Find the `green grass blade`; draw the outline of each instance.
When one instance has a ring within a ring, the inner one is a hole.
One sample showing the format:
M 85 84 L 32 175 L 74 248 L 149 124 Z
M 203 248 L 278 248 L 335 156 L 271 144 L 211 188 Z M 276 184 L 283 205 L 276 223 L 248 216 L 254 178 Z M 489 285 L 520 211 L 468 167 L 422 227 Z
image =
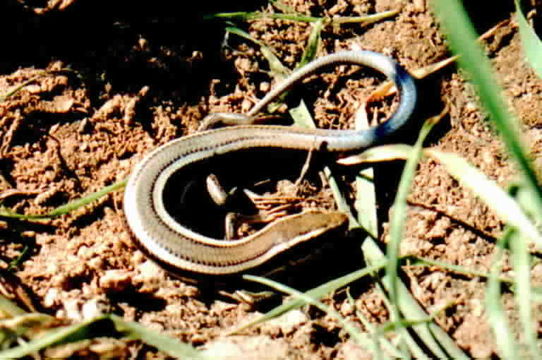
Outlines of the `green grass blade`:
M 422 156 L 422 150 L 423 142 L 434 125 L 433 121 L 427 121 L 422 128 L 415 144 L 407 159 L 403 170 L 398 189 L 393 205 L 393 211 L 390 220 L 390 242 L 388 243 L 386 256 L 388 259 L 388 264 L 386 269 L 386 273 L 389 278 L 390 286 L 389 290 L 392 307 L 391 309 L 392 321 L 397 322 L 401 320 L 400 312 L 397 306 L 398 300 L 399 264 L 399 255 L 400 245 L 403 235 L 405 218 L 407 218 L 407 204 L 406 200 L 417 169 L 418 163 Z
M 526 187 L 518 184 L 511 183 L 508 187 L 508 192 L 513 195 L 517 202 L 525 212 L 526 215 L 531 219 L 533 223 L 538 229 L 542 229 L 542 214 L 538 213 L 538 210 L 536 205 L 536 201 L 534 201 L 529 191 L 527 191 Z
M 456 154 L 430 149 L 425 149 L 424 154 L 431 157 L 443 165 L 451 176 L 455 178 L 459 183 L 469 189 L 500 217 L 505 222 L 509 225 L 514 227 L 535 244 L 538 248 L 542 248 L 542 237 L 531 219 L 525 213 L 525 212 L 513 198 L 496 183 L 475 167 L 470 164 L 464 159 Z M 370 149 L 358 156 L 341 161 L 342 164 L 350 164 L 367 161 L 371 162 L 380 161 L 386 161 L 400 159 L 406 159 L 412 150 L 411 146 L 399 144 L 401 145 L 386 145 Z
M 467 355 L 463 352 L 449 335 L 436 324 L 432 322 L 428 324 L 422 324 L 414 325 L 412 328 L 420 338 L 428 349 L 433 353 L 431 357 L 438 358 L 468 359 Z M 397 287 L 399 303 L 397 305 L 404 317 L 412 321 L 423 321 L 429 316 L 420 305 L 413 297 L 403 282 L 399 282 Z M 384 277 L 382 281 L 387 290 L 390 288 L 388 277 Z
M 301 22 L 316 22 L 321 20 L 323 18 L 289 13 L 285 14 L 277 13 L 271 14 L 260 12 L 230 12 L 228 13 L 217 13 L 204 16 L 204 20 L 212 20 L 216 19 L 225 20 L 232 20 L 249 21 L 261 19 L 268 19 L 287 20 Z
M 352 17 L 332 17 L 329 21 L 330 24 L 335 26 L 339 25 L 350 24 L 359 24 L 362 26 L 366 26 L 376 22 L 390 18 L 395 16 L 399 14 L 400 10 L 388 10 L 390 11 L 385 11 L 369 15 Z
M 360 171 L 359 175 L 356 179 L 356 198 L 354 204 L 358 217 L 357 221 L 371 239 L 377 239 L 379 230 L 378 225 L 377 213 L 376 196 L 374 180 L 374 172 L 373 168 L 368 168 Z M 364 242 L 369 240 L 365 237 Z
M 471 277 L 477 277 L 485 279 L 489 278 L 489 273 L 487 273 L 470 269 L 457 265 L 447 263 L 432 259 L 424 258 L 413 256 L 406 256 L 401 259 L 406 263 L 404 264 L 412 267 L 416 266 L 433 267 L 437 267 L 454 273 Z M 500 277 L 499 281 L 512 285 L 515 281 L 513 279 L 505 277 Z
M 450 336 L 437 325 L 433 323 L 426 325 L 424 324 L 414 325 L 413 329 L 428 349 L 432 351 L 434 356 L 445 357 L 450 357 L 456 359 L 466 359 L 467 357 Z M 401 159 L 406 159 L 412 148 L 411 146 L 400 144 L 394 145 L 386 145 L 366 150 L 360 155 L 342 159 L 339 163 L 347 165 L 366 161 L 371 162 L 385 161 Z M 398 279 L 396 279 L 398 296 L 399 301 L 397 305 L 401 312 L 406 318 L 421 321 L 428 316 L 422 308 L 412 296 L 404 284 Z M 370 264 L 384 258 L 384 255 L 373 239 L 367 238 L 363 245 L 363 251 L 367 261 Z M 383 283 L 389 292 L 390 286 L 390 282 L 388 277 L 383 277 Z M 443 348 L 446 354 L 442 352 Z
M 316 128 L 315 124 L 308 108 L 303 100 L 301 100 L 298 106 L 289 110 L 289 113 L 293 121 L 293 125 L 299 127 L 312 128 Z
M 364 230 L 363 239 L 361 240 L 363 255 L 366 260 L 369 256 L 365 251 L 368 243 L 375 244 L 375 239 L 377 239 L 379 230 L 378 225 L 377 211 L 376 188 L 374 181 L 374 170 L 371 166 L 361 170 L 356 178 L 356 197 L 354 202 L 354 206 L 357 213 L 357 219 L 351 224 Z M 405 329 L 401 329 L 399 346 L 393 348 L 399 352 L 401 358 L 410 358 L 412 353 L 418 355 L 417 358 L 424 358 L 425 354 L 412 337 Z M 356 130 L 363 130 L 370 127 L 366 110 L 366 103 L 356 112 L 355 119 L 355 124 Z M 388 310 L 391 306 L 386 292 L 378 282 L 380 278 L 378 273 L 374 273 L 373 277 L 376 282 L 376 287 L 384 301 Z M 385 346 L 387 340 L 380 328 L 370 331 L 375 342 L 381 343 Z M 382 253 L 378 260 L 386 260 Z M 408 347 L 402 345 L 404 340 Z
M 261 19 L 267 19 L 284 20 L 309 23 L 322 22 L 326 25 L 337 26 L 348 24 L 358 24 L 362 26 L 366 26 L 374 23 L 394 16 L 398 14 L 400 10 L 392 10 L 363 16 L 350 16 L 342 17 L 340 16 L 328 18 L 309 16 L 292 12 L 278 13 L 248 12 L 239 12 L 217 13 L 204 16 L 204 20 L 248 21 L 251 21 Z
M 317 287 L 307 291 L 305 295 L 313 299 L 319 299 L 362 278 L 373 274 L 382 270 L 385 266 L 385 260 L 366 268 L 355 271 L 351 273 L 330 281 Z M 296 300 L 289 301 L 271 310 L 262 316 L 231 331 L 230 334 L 234 334 L 256 325 L 277 317 L 289 311 L 305 305 L 305 302 L 296 299 Z
M 60 206 L 45 214 L 18 214 L 0 206 L 0 216 L 3 217 L 24 220 L 49 219 L 67 214 L 79 208 L 87 205 L 112 192 L 122 188 L 126 185 L 127 180 L 125 179 L 105 187 L 82 198 L 72 201 Z
M 514 271 L 515 294 L 515 298 L 519 313 L 520 320 L 522 327 L 522 336 L 527 344 L 532 357 L 535 358 L 539 352 L 537 348 L 537 335 L 535 332 L 536 327 L 532 312 L 531 266 L 531 259 L 529 251 L 529 241 L 521 236 L 521 233 L 512 230 L 509 243 L 509 247 L 511 252 L 511 260 Z
M 324 27 L 324 21 L 317 21 L 312 25 L 312 29 L 310 34 L 301 59 L 297 67 L 298 68 L 304 66 L 315 58 L 319 47 L 321 42 L 321 33 Z
M 374 171 L 373 167 L 368 167 L 360 170 L 355 182 L 356 190 L 356 197 L 353 205 L 357 213 L 357 222 L 364 230 L 367 234 L 362 243 L 368 242 L 378 238 L 379 232 L 379 227 L 377 213 L 378 206 L 376 196 L 376 187 L 374 181 Z M 355 126 L 356 130 L 364 130 L 370 128 L 366 106 L 366 102 L 363 102 L 360 108 L 356 111 L 355 118 Z M 383 291 L 381 296 L 385 296 Z
M 105 187 L 100 190 L 93 193 L 80 199 L 70 202 L 65 205 L 58 207 L 47 214 L 49 218 L 50 217 L 57 217 L 68 213 L 74 210 L 87 205 L 112 192 L 120 189 L 126 186 L 127 180 L 125 179 Z
M 447 171 L 461 184 L 469 189 L 473 192 L 490 208 L 503 220 L 509 225 L 514 227 L 540 248 L 542 248 L 542 237 L 532 222 L 515 200 L 492 180 L 488 178 L 485 174 L 462 158 L 455 154 L 430 149 L 426 150 L 426 154 L 430 156 L 445 166 Z
M 126 321 L 115 315 L 109 315 L 109 319 L 114 323 L 116 330 L 122 333 L 126 337 L 134 339 L 138 339 L 145 343 L 154 347 L 175 358 L 191 360 L 205 359 L 205 356 L 200 352 L 188 344 L 183 343 L 174 338 L 158 332 L 150 330 L 137 323 Z
M 542 238 L 535 226 L 514 199 L 479 170 L 457 155 L 430 149 L 425 151 L 425 153 L 444 165 L 449 173 L 464 186 L 470 189 L 504 220 L 510 225 L 517 229 L 518 233 L 528 238 L 540 246 Z M 532 320 L 531 304 L 532 300 L 532 292 L 530 280 L 530 260 L 528 244 L 529 242 L 517 235 L 511 244 L 512 250 L 512 257 L 515 273 L 516 300 L 520 310 L 520 318 L 523 328 L 524 337 L 533 355 L 537 352 L 536 336 Z M 384 156 L 378 156 L 378 148 L 371 149 L 370 153 L 357 159 L 364 158 L 382 160 L 386 158 L 395 159 L 408 156 L 408 153 L 415 151 L 404 146 L 384 146 Z M 501 320 L 496 320 L 494 315 L 493 321 L 501 330 L 503 326 Z M 490 288 L 493 293 L 495 288 Z
M 382 336 L 381 331 L 367 319 L 361 311 L 356 310 L 356 315 L 362 324 L 367 330 L 371 336 L 374 343 L 373 349 L 375 349 L 374 353 L 377 353 L 376 349 L 380 346 L 395 358 L 407 358 L 409 354 L 403 353 L 398 349 L 384 336 Z M 356 308 L 355 302 L 347 288 L 347 298 L 352 308 Z
M 501 285 L 499 278 L 501 272 L 503 259 L 503 253 L 504 245 L 510 237 L 512 231 L 508 231 L 505 235 L 498 240 L 496 250 L 490 271 L 485 300 L 488 320 L 493 330 L 497 347 L 500 351 L 500 356 L 504 359 L 515 359 L 519 352 L 514 336 L 509 327 L 504 308 L 501 303 Z
M 449 336 L 440 327 L 433 323 L 427 324 L 422 323 L 428 316 L 425 312 L 412 296 L 398 277 L 395 284 L 400 301 L 396 302 L 395 305 L 406 317 L 416 323 L 412 328 L 417 334 L 428 350 L 432 351 L 433 355 L 439 357 L 446 357 L 443 349 L 451 356 L 455 358 L 464 358 L 466 357 Z M 368 263 L 371 264 L 384 258 L 384 255 L 378 246 L 372 238 L 367 237 L 363 244 L 363 249 L 364 255 Z M 418 359 L 426 356 L 418 345 L 404 328 L 398 329 L 411 350 Z M 384 285 L 389 292 L 391 285 L 388 275 L 382 279 Z M 360 215 L 363 213 L 370 212 L 366 216 L 371 216 L 370 204 L 366 204 L 367 210 L 360 211 Z M 369 183 L 365 183 L 363 194 L 373 186 Z M 410 151 L 410 147 L 406 145 L 406 153 Z M 363 224 L 367 219 L 359 219 Z M 348 163 L 348 159 L 346 162 L 340 160 L 340 163 Z M 404 324 L 402 321 L 395 324 Z M 366 225 L 371 229 L 371 224 Z M 388 300 L 388 304 L 392 303 Z
M 538 179 L 520 137 L 520 127 L 518 121 L 508 109 L 507 105 L 502 96 L 502 90 L 493 77 L 489 61 L 476 41 L 476 34 L 460 1 L 456 0 L 436 0 L 431 3 L 449 41 L 453 51 L 460 56 L 458 60 L 461 66 L 467 73 L 478 92 L 481 101 L 500 134 L 512 158 L 518 165 L 525 186 L 536 203 L 539 214 L 542 214 L 542 191 L 538 185 Z
M 292 7 L 283 3 L 283 1 L 279 0 L 270 0 L 270 2 L 273 6 L 274 7 L 279 10 L 283 12 L 281 13 L 295 13 L 295 9 Z
M 347 200 L 341 190 L 338 182 L 328 167 L 324 167 L 323 172 L 332 192 L 336 204 L 338 209 L 348 215 L 351 228 L 358 225 L 352 213 Z M 314 121 L 304 101 L 302 99 L 300 103 L 297 107 L 291 109 L 289 112 L 294 122 L 295 126 L 310 128 L 316 128 Z
M 447 353 L 456 358 L 465 358 L 464 353 L 454 344 L 452 339 L 441 329 L 435 323 L 429 325 L 423 324 L 414 325 L 414 329 L 424 341 L 427 347 L 431 349 L 434 353 L 441 356 L 445 356 L 441 349 L 441 346 L 446 349 Z M 427 315 L 416 302 L 403 284 L 401 282 L 400 292 L 403 299 L 401 303 L 402 311 L 412 316 L 414 321 L 427 318 Z M 314 127 L 314 123 L 310 114 L 303 103 L 297 108 L 291 110 L 291 114 L 297 126 L 301 126 Z M 236 333 L 249 327 L 266 320 L 280 315 L 296 306 L 301 306 L 302 303 L 292 304 L 288 303 L 271 311 L 263 317 L 234 330 L 230 333 Z M 419 357 L 424 357 L 423 351 L 417 345 L 407 332 L 404 337 L 410 342 L 410 346 Z M 338 186 L 335 186 L 334 196 L 340 200 L 343 199 Z M 344 204 L 339 201 L 338 205 L 340 210 L 343 206 L 347 213 L 351 213 L 346 202 Z M 373 260 L 371 264 L 381 264 L 381 261 L 385 261 L 383 256 L 380 252 L 380 260 Z M 321 297 L 333 290 L 325 290 L 327 283 L 318 289 L 324 289 Z M 355 224 L 356 220 L 351 216 L 352 223 Z M 373 243 L 374 247 L 378 248 L 372 239 L 370 239 Z M 329 183 L 333 187 L 333 178 Z M 440 346 L 433 337 L 439 340 Z M 329 172 L 326 176 L 330 177 Z
M 12 317 L 25 314 L 26 312 L 4 296 L 0 295 L 0 318 L 11 317 Z
M 455 265 L 435 260 L 426 258 L 422 258 L 414 256 L 406 256 L 401 259 L 408 266 L 414 266 L 437 267 L 455 273 L 471 277 L 478 277 L 484 279 L 488 279 L 491 274 L 484 272 L 466 268 L 458 265 Z M 515 280 L 512 278 L 503 276 L 499 278 L 499 282 L 512 286 L 510 290 L 514 291 Z M 538 301 L 533 297 L 542 295 L 542 287 L 533 287 L 532 285 L 531 289 L 533 301 Z
M 522 11 L 518 0 L 515 0 L 516 10 L 516 17 L 519 29 L 520 37 L 521 37 L 522 49 L 528 62 L 538 76 L 538 77 L 542 78 L 542 42 L 533 29 L 529 24 Z
M 68 68 L 65 68 L 53 71 L 47 70 L 38 71 L 36 75 L 20 84 L 16 86 L 4 94 L 0 96 L 0 104 L 4 101 L 17 93 L 25 87 L 30 84 L 34 82 L 42 77 L 53 74 L 62 72 L 66 72 L 75 73 L 75 75 L 79 77 L 79 74 Z
M 6 350 L 0 351 L 0 358 L 5 359 L 18 358 L 30 355 L 49 347 L 97 337 L 102 337 L 106 334 L 111 335 L 118 332 L 132 339 L 138 339 L 158 349 L 175 358 L 195 360 L 204 358 L 199 352 L 192 347 L 166 335 L 149 330 L 136 323 L 131 322 L 127 322 L 114 315 L 105 315 L 82 323 L 50 330 L 42 336 L 16 347 Z
M 334 309 L 325 305 L 312 297 L 280 283 L 261 277 L 249 275 L 246 275 L 242 277 L 247 280 L 256 282 L 270 287 L 274 289 L 295 297 L 303 302 L 314 306 L 323 311 L 338 321 L 346 332 L 361 346 L 369 350 L 373 348 L 371 340 L 364 334 L 352 323 L 344 318 Z
M 412 149 L 412 146 L 405 144 L 390 144 L 388 145 L 383 145 L 367 149 L 360 154 L 340 159 L 337 162 L 342 165 L 352 165 L 364 163 L 370 163 L 391 161 L 398 160 L 405 160 L 409 155 Z
M 44 76 L 47 75 L 47 71 L 42 71 L 35 76 L 25 81 L 19 85 L 10 90 L 6 93 L 2 95 L 0 95 L 0 103 L 4 102 L 6 100 L 17 93 L 25 87 L 31 83 Z
M 259 46 L 262 54 L 268 63 L 270 70 L 270 74 L 274 79 L 279 81 L 285 78 L 291 71 L 283 65 L 279 59 L 269 47 L 262 42 L 254 38 L 248 33 L 241 29 L 237 27 L 230 26 L 226 28 L 226 33 L 234 34 L 240 37 L 250 41 Z
M 45 335 L 13 348 L 1 351 L 0 352 L 0 358 L 5 359 L 18 358 L 30 355 L 49 347 L 55 345 L 77 341 L 89 338 L 88 334 L 91 325 L 94 325 L 105 320 L 101 317 L 92 321 L 74 325 L 49 330 Z
M 7 319 L 0 320 L 0 333 L 4 339 L 9 341 L 5 342 L 0 340 L 0 347 L 3 349 L 9 347 L 9 343 L 16 343 L 17 340 L 27 335 L 34 336 L 41 329 L 47 328 L 56 321 L 52 316 L 41 313 L 26 313 Z

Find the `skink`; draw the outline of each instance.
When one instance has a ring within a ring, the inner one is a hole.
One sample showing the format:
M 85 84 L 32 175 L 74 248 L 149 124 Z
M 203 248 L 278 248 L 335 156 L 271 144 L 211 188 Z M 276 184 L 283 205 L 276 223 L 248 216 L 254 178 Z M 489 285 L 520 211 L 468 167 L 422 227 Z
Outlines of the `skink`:
M 343 130 L 310 129 L 271 125 L 241 125 L 210 130 L 180 138 L 163 145 L 148 154 L 135 168 L 130 176 L 124 195 L 124 210 L 127 223 L 139 246 L 146 254 L 169 270 L 183 275 L 187 273 L 213 275 L 225 275 L 246 271 L 264 263 L 273 257 L 300 243 L 311 239 L 344 223 L 347 217 L 339 212 L 324 213 L 316 212 L 306 212 L 286 217 L 268 225 L 261 230 L 245 238 L 227 241 L 210 238 L 194 232 L 176 221 L 166 209 L 162 193 L 169 178 L 189 165 L 227 153 L 254 148 L 274 148 L 312 151 L 345 152 L 360 150 L 383 143 L 409 120 L 414 109 L 417 95 L 414 81 L 407 72 L 386 55 L 368 51 L 343 51 L 319 58 L 293 72 L 287 79 L 278 85 L 261 100 L 245 115 L 247 119 L 253 117 L 285 91 L 302 79 L 328 65 L 349 64 L 365 66 L 382 73 L 394 82 L 399 92 L 399 104 L 393 115 L 385 122 L 375 127 L 361 131 Z

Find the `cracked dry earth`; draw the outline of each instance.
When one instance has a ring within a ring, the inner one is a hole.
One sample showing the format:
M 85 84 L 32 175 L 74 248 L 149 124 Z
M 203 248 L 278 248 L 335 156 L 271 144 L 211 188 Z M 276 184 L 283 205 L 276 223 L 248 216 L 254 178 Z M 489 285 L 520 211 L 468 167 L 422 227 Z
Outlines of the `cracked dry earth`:
M 0 95 L 22 84 L 26 85 L 0 104 L 0 202 L 17 213 L 43 213 L 126 178 L 138 160 L 157 146 L 196 130 L 201 119 L 209 112 L 245 112 L 273 86 L 266 62 L 255 44 L 230 35 L 224 47 L 224 24 L 198 20 L 202 14 L 231 11 L 280 12 L 266 2 L 241 1 L 233 5 L 210 2 L 188 15 L 175 13 L 166 2 L 158 2 L 147 9 L 124 2 L 112 8 L 81 1 L 51 1 L 38 5 L 20 1 L 18 6 L 2 5 L 7 30 L 18 24 L 18 39 L 7 40 L 1 61 Z M 65 216 L 47 221 L 25 222 L 0 218 L 1 267 L 21 258 L 12 274 L 33 297 L 20 303 L 75 323 L 105 313 L 114 313 L 197 346 L 216 350 L 216 358 L 237 357 L 260 359 L 363 359 L 369 355 L 350 340 L 336 320 L 313 308 L 304 308 L 231 337 L 222 334 L 270 309 L 270 305 L 240 303 L 172 277 L 146 258 L 134 245 L 123 224 L 122 191 L 117 191 Z M 426 257 L 487 272 L 496 239 L 503 226 L 487 207 L 455 182 L 438 163 L 426 159 L 420 164 L 409 200 L 408 218 L 401 253 Z M 317 16 L 357 16 L 398 9 L 398 15 L 364 27 L 356 25 L 324 29 L 318 55 L 343 49 L 362 48 L 392 56 L 411 72 L 450 56 L 426 0 L 283 0 L 285 4 L 301 14 Z M 514 181 L 514 170 L 478 104 L 473 90 L 453 65 L 421 81 L 420 117 L 435 115 L 446 102 L 451 110 L 427 146 L 460 154 L 504 187 Z M 484 281 L 456 275 L 433 268 L 406 268 L 405 280 L 413 296 L 429 313 L 448 306 L 435 320 L 468 355 L 475 357 L 494 357 L 496 348 L 483 310 Z M 481 3 L 469 9 L 480 33 L 495 28 L 483 43 L 511 105 L 522 122 L 524 135 L 536 164 L 541 165 L 542 84 L 522 58 L 518 31 L 512 19 L 512 5 L 492 5 L 489 14 Z M 358 107 L 381 80 L 371 76 L 346 83 L 352 73 L 341 67 L 307 80 L 305 98 L 320 127 L 347 128 Z M 311 30 L 310 24 L 283 20 L 260 19 L 238 24 L 253 37 L 269 46 L 289 69 L 299 62 Z M 353 304 L 342 290 L 323 301 L 363 328 L 355 316 L 358 311 L 376 325 L 389 319 L 384 300 L 372 282 L 364 282 L 351 289 Z M 133 341 L 100 339 L 68 349 L 51 349 L 47 356 L 164 358 L 163 354 Z M 331 207 L 330 196 L 316 174 L 291 192 L 291 183 L 278 191 L 281 196 L 302 198 L 288 212 L 307 206 Z M 396 188 L 383 180 L 378 214 L 385 223 Z M 325 276 L 295 281 L 293 285 L 303 290 L 330 279 Z M 401 172 L 400 164 L 387 164 L 376 169 L 385 178 Z M 391 103 L 385 103 L 372 114 L 381 117 L 387 114 Z M 542 267 L 534 267 L 533 280 L 540 282 Z M 512 307 L 512 296 L 505 295 L 505 306 Z M 380 242 L 386 243 L 386 223 Z M 294 180 L 301 171 L 300 165 L 294 172 Z

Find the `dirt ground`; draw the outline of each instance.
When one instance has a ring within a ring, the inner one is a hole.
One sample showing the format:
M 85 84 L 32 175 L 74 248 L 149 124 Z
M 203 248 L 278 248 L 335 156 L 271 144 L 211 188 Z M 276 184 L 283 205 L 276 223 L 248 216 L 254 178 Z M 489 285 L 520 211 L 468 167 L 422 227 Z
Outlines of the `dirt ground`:
M 270 87 L 267 65 L 256 45 L 231 35 L 224 46 L 224 23 L 199 20 L 202 14 L 231 11 L 279 12 L 265 1 L 207 2 L 199 8 L 178 13 L 165 1 L 157 1 L 148 8 L 122 1 L 112 8 L 108 3 L 83 1 L 20 1 L 1 5 L 2 29 L 6 39 L 0 60 L 0 95 L 28 81 L 22 89 L 0 104 L 0 202 L 18 213 L 42 213 L 126 178 L 136 163 L 152 149 L 171 140 L 194 132 L 203 116 L 216 111 L 246 112 Z M 297 310 L 278 321 L 257 326 L 233 337 L 221 337 L 226 331 L 269 309 L 265 306 L 241 304 L 223 297 L 205 294 L 200 285 L 192 285 L 171 277 L 151 262 L 135 247 L 123 225 L 122 191 L 118 191 L 70 214 L 53 220 L 30 223 L 0 219 L 0 244 L 3 268 L 23 254 L 14 274 L 35 298 L 35 306 L 41 311 L 78 322 L 110 311 L 193 344 L 226 353 L 271 359 L 359 359 L 368 356 L 346 336 L 337 322 L 314 309 Z M 409 201 L 409 214 L 402 252 L 487 272 L 495 242 L 503 226 L 484 204 L 458 185 L 438 163 L 424 159 L 419 169 Z M 325 29 L 319 55 L 357 47 L 391 55 L 410 72 L 450 56 L 426 0 L 283 0 L 299 13 L 316 16 L 358 16 L 389 10 L 400 10 L 395 17 L 364 27 L 356 25 Z M 419 120 L 439 112 L 446 102 L 451 110 L 427 145 L 461 155 L 505 187 L 515 176 L 499 141 L 478 106 L 474 92 L 453 65 L 420 82 Z M 513 108 L 522 122 L 525 136 L 537 164 L 542 166 L 542 83 L 523 60 L 517 28 L 512 20 L 513 3 L 487 6 L 476 1 L 469 10 L 480 33 L 500 24 L 484 44 Z M 436 320 L 466 353 L 477 358 L 495 356 L 495 344 L 483 310 L 485 282 L 429 268 L 407 269 L 405 279 L 412 294 L 428 312 L 450 305 Z M 307 99 L 322 127 L 346 127 L 359 104 L 354 101 L 370 94 L 370 88 L 340 87 L 346 69 L 341 68 L 307 82 Z M 285 65 L 291 68 L 300 60 L 311 29 L 307 23 L 261 19 L 237 24 L 272 48 Z M 347 318 L 356 321 L 355 310 L 363 313 L 371 322 L 380 323 L 389 319 L 382 298 L 370 282 L 355 290 L 354 310 L 343 292 L 324 299 Z M 121 358 L 159 356 L 152 350 L 130 342 L 110 342 L 107 352 Z M 382 189 L 381 218 L 386 221 L 394 186 Z M 379 171 L 389 178 L 402 169 L 396 165 L 382 165 Z M 308 194 L 325 204 L 325 196 L 314 190 Z M 103 346 L 84 350 L 103 357 Z M 360 83 L 373 86 L 378 79 Z M 311 279 L 317 285 L 325 278 Z

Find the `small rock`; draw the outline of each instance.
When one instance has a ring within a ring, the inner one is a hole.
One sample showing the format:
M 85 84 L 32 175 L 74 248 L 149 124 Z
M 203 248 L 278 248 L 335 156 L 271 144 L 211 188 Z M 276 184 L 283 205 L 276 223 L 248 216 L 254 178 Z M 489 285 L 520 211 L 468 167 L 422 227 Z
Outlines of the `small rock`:
M 340 312 L 342 316 L 348 316 L 353 314 L 355 309 L 354 305 L 349 301 L 346 301 L 342 303 L 340 308 Z
M 373 358 L 371 352 L 359 346 L 355 341 L 349 340 L 341 345 L 338 352 L 337 357 L 338 358 L 346 360 L 369 360 Z
M 206 349 L 203 353 L 205 357 L 212 359 L 219 360 L 241 359 L 248 360 L 258 360 L 262 359 L 269 360 L 279 360 L 293 358 L 292 354 L 293 350 L 289 346 L 285 340 L 281 339 L 274 340 L 266 336 L 235 336 L 216 340 L 206 345 Z
M 130 273 L 120 270 L 107 270 L 104 274 L 99 281 L 100 287 L 106 292 L 110 293 L 121 292 L 127 289 L 131 285 L 131 281 L 132 277 Z
M 264 81 L 259 84 L 259 89 L 260 91 L 265 93 L 269 92 L 269 91 L 271 87 L 270 83 Z
M 48 308 L 54 306 L 57 301 L 59 297 L 59 293 L 58 289 L 54 288 L 50 288 L 47 292 L 44 298 L 43 303 L 44 307 Z
M 292 333 L 303 324 L 309 321 L 307 315 L 300 310 L 292 310 L 275 319 L 269 321 L 262 326 L 262 328 L 272 333 L 279 329 L 283 335 L 287 335 Z
M 163 279 L 164 273 L 160 267 L 153 262 L 148 260 L 136 266 L 139 273 L 137 276 L 137 280 L 142 281 L 150 281 L 148 282 L 157 281 Z
M 80 311 L 78 299 L 69 299 L 64 301 L 65 318 L 66 317 L 72 320 L 77 321 L 81 321 L 82 319 L 82 315 Z
M 91 300 L 85 303 L 82 307 L 81 312 L 83 319 L 88 320 L 93 319 L 103 314 L 104 306 L 102 303 L 95 299 L 91 299 Z

